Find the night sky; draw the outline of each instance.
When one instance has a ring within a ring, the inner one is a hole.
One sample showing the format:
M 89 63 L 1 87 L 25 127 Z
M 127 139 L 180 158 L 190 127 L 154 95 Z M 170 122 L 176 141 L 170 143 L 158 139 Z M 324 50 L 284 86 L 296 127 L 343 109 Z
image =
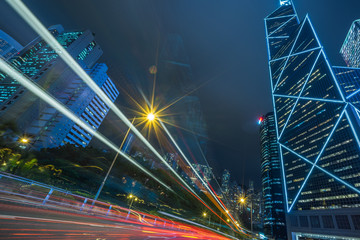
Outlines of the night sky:
M 198 85 L 210 80 L 207 84 L 197 91 L 208 127 L 209 141 L 212 157 L 208 159 L 219 176 L 224 168 L 230 169 L 233 179 L 240 183 L 244 180 L 246 186 L 249 179 L 254 179 L 256 187 L 260 187 L 260 158 L 258 117 L 272 110 L 264 25 L 263 19 L 278 7 L 278 0 L 229 0 L 225 1 L 215 0 L 74 0 L 26 0 L 25 3 L 45 25 L 62 24 L 66 30 L 89 29 L 96 34 L 96 40 L 104 51 L 102 59 L 109 67 L 109 74 L 114 82 L 120 75 L 125 73 L 135 78 L 143 77 L 138 68 L 134 68 L 132 63 L 136 62 L 143 72 L 155 63 L 157 49 L 161 39 L 169 33 L 176 33 L 182 36 L 192 69 L 194 82 Z M 332 65 L 343 65 L 339 51 L 353 20 L 360 18 L 360 0 L 294 0 L 295 6 L 301 20 L 308 12 Z M 0 28 L 24 45 L 37 36 L 5 2 L 0 1 Z M 109 131 L 105 126 L 100 131 Z

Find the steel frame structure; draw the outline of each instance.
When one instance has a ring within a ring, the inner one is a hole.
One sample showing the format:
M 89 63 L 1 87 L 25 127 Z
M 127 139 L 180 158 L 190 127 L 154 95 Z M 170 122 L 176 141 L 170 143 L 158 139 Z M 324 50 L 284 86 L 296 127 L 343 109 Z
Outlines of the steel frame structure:
M 357 143 L 360 150 L 360 143 L 358 134 L 355 129 L 350 114 L 350 110 L 355 112 L 360 120 L 360 110 L 355 107 L 348 99 L 360 93 L 360 88 L 345 98 L 321 44 L 308 15 L 306 15 L 305 19 L 300 23 L 295 9 L 291 1 L 280 1 L 280 7 L 265 18 L 265 27 L 268 55 L 270 80 L 275 119 L 276 130 L 279 146 L 280 158 L 282 169 L 282 174 L 287 211 L 290 212 L 293 208 L 314 170 L 317 169 L 321 171 L 337 181 L 360 195 L 360 190 L 351 184 L 318 165 L 318 163 L 335 132 L 341 120 L 346 119 L 350 125 L 353 136 Z M 294 111 L 298 104 L 299 100 L 303 100 L 321 102 L 328 102 L 337 104 L 342 107 L 340 115 L 336 121 L 315 159 L 312 161 L 288 146 L 282 142 L 284 132 L 293 116 Z M 277 93 L 277 88 L 280 82 L 288 80 L 282 77 L 288 66 L 289 60 L 293 57 L 306 54 L 310 52 L 317 54 L 316 59 L 313 63 L 311 70 L 307 72 L 307 76 L 299 92 L 295 95 Z M 319 61 L 320 57 L 325 60 L 327 69 L 330 73 L 332 80 L 335 84 L 337 93 L 340 95 L 340 99 L 332 99 L 304 96 L 302 94 L 313 73 L 315 66 Z M 286 176 L 285 161 L 282 154 L 284 150 L 290 152 L 311 166 L 310 170 L 306 175 L 305 179 L 302 183 L 300 188 L 290 204 L 289 203 Z M 295 17 L 298 23 L 296 37 L 291 46 L 290 52 L 284 56 L 272 58 L 278 53 L 272 51 L 271 47 L 274 39 L 281 39 L 285 40 L 281 46 L 285 45 L 290 38 L 296 35 L 291 36 L 292 32 L 276 36 L 276 33 L 289 26 L 289 24 Z M 294 49 L 297 44 L 305 24 L 309 24 L 315 37 L 317 46 L 298 52 L 294 52 Z M 279 129 L 275 97 L 281 97 L 285 99 L 292 99 L 296 101 L 291 108 L 290 112 L 286 118 L 285 124 Z M 282 69 L 278 77 L 274 82 L 271 64 L 285 59 L 285 64 L 280 64 Z M 282 23 L 269 33 L 268 29 L 271 23 L 274 24 L 273 20 L 277 20 L 281 21 L 281 19 L 285 20 Z M 283 14 L 285 8 L 289 9 L 290 6 L 292 9 L 292 14 Z

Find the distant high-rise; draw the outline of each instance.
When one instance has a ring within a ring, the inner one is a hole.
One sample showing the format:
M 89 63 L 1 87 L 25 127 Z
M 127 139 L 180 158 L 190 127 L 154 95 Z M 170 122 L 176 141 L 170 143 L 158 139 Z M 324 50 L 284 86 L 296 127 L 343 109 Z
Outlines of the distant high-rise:
M 233 216 L 235 216 L 236 218 L 240 217 L 237 215 L 239 214 L 240 206 L 240 201 L 239 203 L 242 193 L 242 192 L 241 188 L 236 181 L 232 181 L 230 185 L 230 187 L 228 197 L 228 207 Z
M 263 213 L 264 234 L 270 238 L 281 239 L 287 239 L 286 234 L 284 202 L 281 177 L 281 168 L 279 152 L 279 147 L 277 141 L 274 112 L 271 112 L 262 117 L 260 123 L 261 160 L 262 184 Z
M 344 42 L 341 48 L 340 52 L 343 57 L 343 58 L 348 66 L 357 68 L 360 67 L 360 19 L 355 21 L 354 21 L 350 28 L 350 29 Z
M 20 44 L 14 39 L 10 36 L 1 30 L 0 31 L 0 56 L 6 59 L 10 58 L 12 56 L 17 53 L 23 48 L 21 44 Z
M 221 186 L 223 193 L 223 194 L 227 196 L 229 194 L 230 186 L 230 174 L 229 170 L 225 169 L 222 176 L 221 181 Z
M 99 127 L 110 109 L 58 56 L 42 39 L 38 38 L 29 44 L 15 56 L 9 59 L 14 66 L 42 87 L 59 101 L 65 105 L 79 117 L 95 130 Z M 66 143 L 74 144 L 78 146 L 87 146 L 92 138 L 91 134 L 80 127 L 55 109 L 39 99 L 34 95 L 8 76 L 0 74 L 1 86 L 9 90 L 1 97 L 0 114 L 2 121 L 14 121 L 21 132 L 31 137 L 31 143 L 33 148 L 56 147 Z M 97 62 L 103 52 L 95 40 L 93 34 L 89 30 L 72 32 L 65 32 L 61 25 L 56 25 L 49 28 L 49 30 L 59 42 L 78 62 L 112 101 L 116 99 L 119 93 L 111 80 L 107 75 L 107 65 Z
M 193 166 L 199 174 L 199 175 L 203 177 L 203 178 L 206 182 L 210 182 L 212 178 L 213 174 L 212 172 L 212 168 L 207 165 L 201 164 L 193 164 Z
M 265 18 L 272 95 L 274 108 L 276 134 L 279 147 L 287 214 L 287 234 L 290 239 L 345 239 L 345 237 L 360 237 L 360 173 L 360 146 L 359 89 L 353 90 L 360 85 L 356 72 L 347 71 L 345 67 L 335 68 L 331 67 L 308 16 L 300 22 L 295 10 L 293 4 L 284 4 Z
M 255 192 L 254 185 L 254 181 L 250 179 L 249 182 L 249 187 L 247 192 L 250 194 L 253 194 Z
M 164 158 L 172 168 L 176 171 L 178 171 L 179 165 L 179 157 L 177 153 L 167 153 Z

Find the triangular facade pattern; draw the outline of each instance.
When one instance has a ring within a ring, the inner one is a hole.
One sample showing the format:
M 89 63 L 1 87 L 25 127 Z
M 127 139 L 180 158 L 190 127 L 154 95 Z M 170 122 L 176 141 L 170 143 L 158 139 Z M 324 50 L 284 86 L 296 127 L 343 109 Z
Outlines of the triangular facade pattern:
M 286 174 L 285 179 L 287 191 L 287 208 L 289 208 L 296 198 L 296 196 L 304 182 L 306 177 L 309 173 L 312 168 L 312 164 L 304 161 L 298 156 L 286 149 L 286 147 L 282 146 L 282 153 L 284 164 L 284 169 Z
M 269 59 L 269 67 L 278 141 L 280 148 L 284 185 L 288 211 L 294 210 L 327 209 L 345 207 L 360 207 L 360 201 L 360 102 L 360 69 L 344 67 L 331 67 L 325 53 L 308 16 L 300 23 L 292 5 L 284 5 L 269 15 L 265 20 Z

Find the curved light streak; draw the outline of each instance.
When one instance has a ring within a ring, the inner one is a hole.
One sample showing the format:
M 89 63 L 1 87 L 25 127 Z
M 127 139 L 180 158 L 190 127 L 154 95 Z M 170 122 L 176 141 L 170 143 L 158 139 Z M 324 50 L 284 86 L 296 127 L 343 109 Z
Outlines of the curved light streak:
M 225 236 L 229 237 L 233 239 L 237 239 L 239 238 L 235 238 L 235 237 L 222 232 L 208 227 L 198 223 L 182 218 L 178 216 L 175 216 L 175 215 L 160 211 L 158 212 L 164 215 L 169 216 L 176 219 L 186 222 L 191 223 L 189 224 L 195 225 L 200 227 L 205 228 L 218 233 Z M 244 234 L 246 234 L 248 236 L 245 232 Z
M 168 130 L 163 122 L 159 119 L 158 120 L 159 122 L 162 127 L 175 146 L 178 151 L 179 151 L 181 155 L 185 160 L 196 175 L 203 185 L 214 198 L 223 209 L 225 211 L 227 210 L 221 203 L 215 195 L 211 190 L 208 185 L 202 178 L 198 173 L 181 149 L 172 136 Z M 227 213 L 228 216 L 234 221 L 235 221 L 231 215 Z
M 211 190 L 207 184 L 201 177 L 183 152 L 170 133 L 163 122 L 162 123 L 161 119 L 156 119 L 164 130 L 181 155 L 186 161 L 187 163 L 196 175 L 200 180 L 204 186 L 217 202 L 225 212 L 224 214 L 229 216 L 231 220 L 232 220 L 235 227 L 236 227 L 235 220 L 224 206 L 224 205 Z M 192 191 L 199 200 L 210 210 L 214 213 L 215 213 L 197 194 L 193 191 Z M 145 101 L 149 106 L 151 106 L 149 100 L 148 100 L 143 92 L 141 92 L 141 94 Z M 226 224 L 225 220 L 223 220 L 220 216 L 220 220 L 221 218 Z M 241 230 L 242 232 L 242 228 L 240 228 Z

